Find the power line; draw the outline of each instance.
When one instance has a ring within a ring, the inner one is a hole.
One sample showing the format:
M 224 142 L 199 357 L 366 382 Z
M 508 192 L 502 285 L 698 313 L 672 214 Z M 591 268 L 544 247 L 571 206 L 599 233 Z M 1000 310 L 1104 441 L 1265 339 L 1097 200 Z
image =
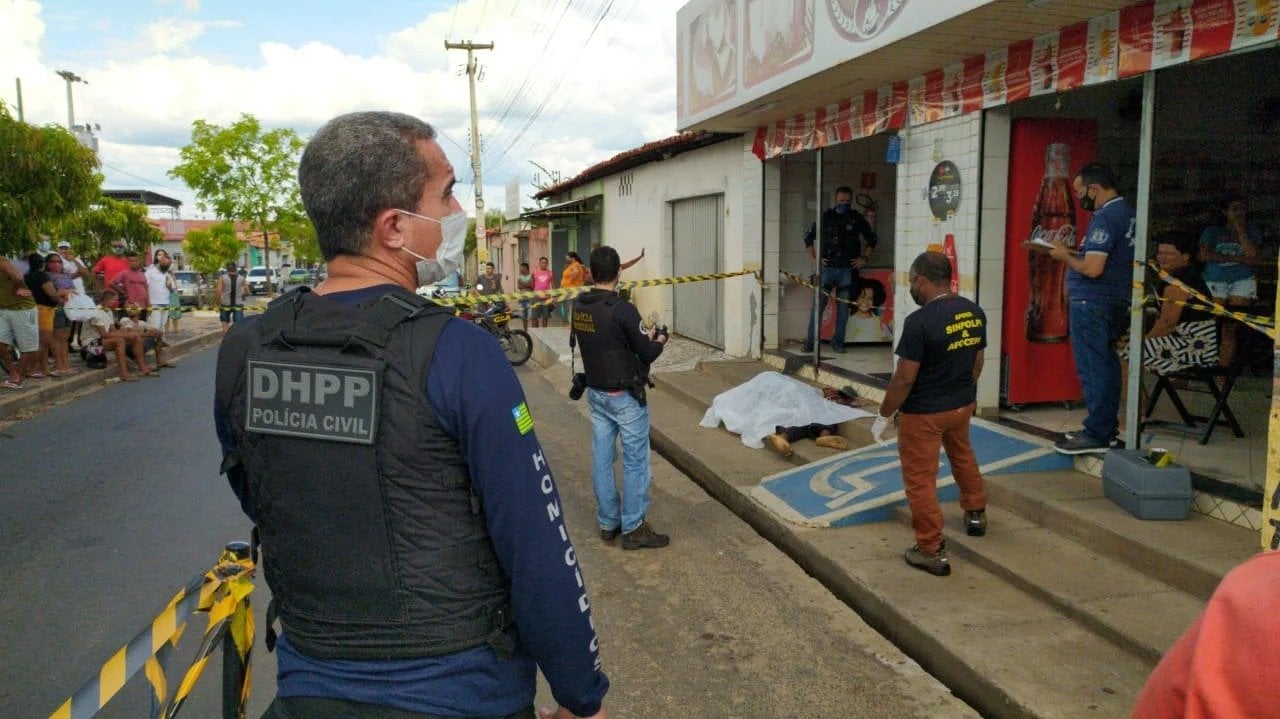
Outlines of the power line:
M 477 20 L 475 29 L 473 30 L 472 37 L 478 36 L 483 20 L 483 18 L 487 9 L 488 0 L 484 0 L 481 12 Z
M 138 176 L 123 170 L 107 163 L 101 162 L 100 164 L 119 173 L 153 186 L 168 190 L 172 192 L 182 192 L 185 190 L 180 190 L 149 179 Z
M 577 0 L 568 0 L 560 13 L 550 34 L 548 34 L 543 46 L 534 60 L 528 64 L 529 70 L 517 89 L 511 94 L 507 103 L 500 112 L 493 135 L 496 141 L 504 121 L 508 118 L 518 102 L 524 97 L 526 89 L 535 76 L 535 72 L 560 29 L 564 19 Z M 549 74 L 553 76 L 557 73 L 548 73 L 544 70 L 537 75 Z
M 513 139 L 509 142 L 496 159 L 488 162 L 489 166 L 496 166 L 520 140 L 545 108 L 550 99 L 560 88 L 554 85 L 542 98 L 534 112 Z M 608 0 L 592 28 L 586 40 L 580 48 L 578 55 L 585 49 L 613 7 L 615 0 Z M 577 55 L 573 58 L 576 62 Z
M 445 37 L 452 37 L 457 18 L 458 10 L 462 0 L 455 0 L 455 3 L 452 16 L 450 28 L 448 33 Z

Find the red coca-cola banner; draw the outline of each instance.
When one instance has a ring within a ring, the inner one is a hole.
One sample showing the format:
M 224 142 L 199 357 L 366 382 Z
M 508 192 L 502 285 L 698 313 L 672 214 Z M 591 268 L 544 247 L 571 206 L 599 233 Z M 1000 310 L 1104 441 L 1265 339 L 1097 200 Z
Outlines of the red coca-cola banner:
M 1275 0 L 1155 0 L 1141 3 L 928 72 L 919 77 L 894 83 L 757 130 L 753 150 L 762 160 L 897 129 L 908 123 L 920 125 L 1017 101 L 1032 96 L 1111 81 L 1280 39 L 1280 3 Z

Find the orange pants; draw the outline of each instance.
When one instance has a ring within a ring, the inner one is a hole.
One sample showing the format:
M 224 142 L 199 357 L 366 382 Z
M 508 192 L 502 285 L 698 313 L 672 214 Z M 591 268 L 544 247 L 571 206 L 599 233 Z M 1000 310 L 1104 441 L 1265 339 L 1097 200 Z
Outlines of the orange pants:
M 899 414 L 898 446 L 906 496 L 910 507 L 916 543 L 920 550 L 930 553 L 937 552 L 943 541 L 943 518 L 938 498 L 936 483 L 939 466 L 939 453 L 944 447 L 950 462 L 952 473 L 960 490 L 960 505 L 965 511 L 984 510 L 986 506 L 982 477 L 970 442 L 969 428 L 975 405 L 971 404 L 960 408 L 933 414 Z

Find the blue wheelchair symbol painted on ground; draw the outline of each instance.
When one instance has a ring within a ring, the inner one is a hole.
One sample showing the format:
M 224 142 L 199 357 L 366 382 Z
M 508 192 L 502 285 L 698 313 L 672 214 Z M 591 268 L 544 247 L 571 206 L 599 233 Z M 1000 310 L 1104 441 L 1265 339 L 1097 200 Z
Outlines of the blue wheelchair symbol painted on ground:
M 884 446 L 870 446 L 835 455 L 829 459 L 768 476 L 751 492 L 755 498 L 789 521 L 810 526 L 840 526 L 888 519 L 895 505 L 906 502 L 896 441 Z M 983 475 L 1021 471 L 1071 468 L 1071 458 L 1055 454 L 1048 443 L 975 418 L 971 427 L 970 438 Z M 958 494 L 946 455 L 942 452 L 938 475 L 939 497 L 944 501 L 954 500 Z

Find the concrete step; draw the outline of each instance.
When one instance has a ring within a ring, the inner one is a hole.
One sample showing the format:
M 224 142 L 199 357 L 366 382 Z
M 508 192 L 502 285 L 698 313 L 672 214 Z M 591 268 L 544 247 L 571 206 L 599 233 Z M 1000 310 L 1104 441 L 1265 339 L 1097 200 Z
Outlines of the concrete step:
M 1014 513 L 1030 522 L 1076 542 L 1094 552 L 1120 562 L 1154 579 L 1206 601 L 1224 574 L 1259 550 L 1257 532 L 1192 512 L 1184 521 L 1143 521 L 1132 517 L 1104 496 L 1100 479 L 1076 471 L 990 477 L 985 483 L 989 503 Z
M 675 383 L 663 383 L 650 394 L 653 447 L 790 556 L 874 626 L 987 717 L 1126 716 L 1153 663 L 1146 657 L 1138 656 L 963 555 L 957 555 L 952 576 L 942 579 L 911 569 L 901 560 L 901 553 L 911 542 L 910 531 L 893 522 L 823 529 L 804 528 L 783 521 L 749 495 L 762 477 L 789 467 L 787 462 L 767 452 L 748 448 L 731 432 L 697 427 L 703 413 L 671 389 Z M 730 385 L 698 389 L 713 396 Z M 718 381 L 701 371 L 707 385 Z
M 983 537 L 968 537 L 963 530 L 963 511 L 954 503 L 943 504 L 948 551 L 952 556 L 965 558 L 1006 582 L 1077 621 L 1095 633 L 1154 665 L 1205 605 L 1200 598 L 1152 578 L 1127 565 L 1093 551 L 1072 540 L 996 506 L 988 506 L 989 532 Z M 894 512 L 902 523 L 910 527 L 911 517 L 908 507 L 900 507 Z

